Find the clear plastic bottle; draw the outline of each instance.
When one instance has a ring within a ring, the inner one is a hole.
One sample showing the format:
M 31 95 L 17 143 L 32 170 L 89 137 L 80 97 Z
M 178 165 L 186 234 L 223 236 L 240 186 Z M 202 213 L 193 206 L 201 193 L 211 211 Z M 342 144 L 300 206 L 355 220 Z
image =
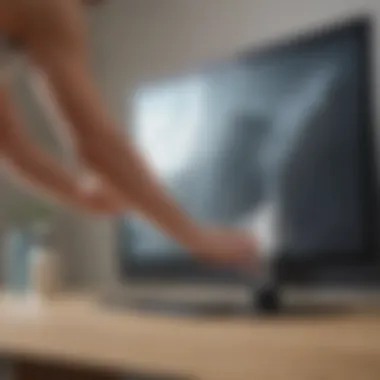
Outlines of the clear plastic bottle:
M 50 299 L 59 291 L 60 279 L 59 269 L 60 269 L 58 252 L 54 248 L 52 243 L 52 232 L 48 225 L 44 224 L 40 224 L 34 229 L 35 243 L 31 252 L 31 263 L 30 267 L 31 271 L 30 275 L 32 295 L 39 299 Z

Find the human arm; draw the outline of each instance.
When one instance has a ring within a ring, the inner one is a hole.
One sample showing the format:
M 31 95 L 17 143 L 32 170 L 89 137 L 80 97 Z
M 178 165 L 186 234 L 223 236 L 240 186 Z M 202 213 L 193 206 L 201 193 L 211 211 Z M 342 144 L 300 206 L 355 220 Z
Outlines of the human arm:
M 92 77 L 86 46 L 81 7 L 77 1 L 66 2 L 50 0 L 44 9 L 30 21 L 27 45 L 35 64 L 43 70 L 58 102 L 63 112 L 69 121 L 78 140 L 78 146 L 87 165 L 115 187 L 127 202 L 131 202 L 134 208 L 186 246 L 199 249 L 204 235 L 202 230 L 167 194 L 145 163 L 133 145 L 121 131 L 120 127 L 108 112 Z
M 80 180 L 83 188 L 86 192 L 87 196 L 91 195 L 91 201 L 98 204 L 97 208 L 103 207 L 102 211 L 126 213 L 131 210 L 132 206 L 130 202 L 126 203 L 115 188 L 108 182 L 101 178 L 92 170 L 88 168 L 77 145 L 77 140 L 72 132 L 70 124 L 64 116 L 47 82 L 46 77 L 42 71 L 34 65 L 28 65 L 27 76 L 31 89 L 45 116 L 46 120 L 54 133 L 61 150 L 65 156 L 70 157 L 70 166 Z
M 26 133 L 21 116 L 14 107 L 6 92 L 0 90 L 0 116 L 2 132 L 2 137 L 0 147 L 0 151 L 3 164 L 10 172 L 12 178 L 16 179 L 20 182 L 26 183 L 31 190 L 36 190 L 38 194 L 52 199 L 57 200 L 76 208 L 81 208 L 88 211 L 106 211 L 121 209 L 121 205 L 117 204 L 112 198 L 98 192 L 85 191 L 80 182 L 56 160 L 36 145 Z
M 226 228 L 205 228 L 191 219 L 166 192 L 151 172 L 132 143 L 121 131 L 121 127 L 110 115 L 97 88 L 88 62 L 87 43 L 84 31 L 84 24 L 80 2 L 76 0 L 69 1 L 55 0 L 32 0 L 27 2 L 30 12 L 24 12 L 25 18 L 24 41 L 29 55 L 33 61 L 44 73 L 54 96 L 67 119 L 77 140 L 77 146 L 87 166 L 95 172 L 115 189 L 124 201 L 132 205 L 134 210 L 139 212 L 203 260 L 219 263 L 245 263 L 252 258 L 256 244 L 251 237 L 244 233 Z

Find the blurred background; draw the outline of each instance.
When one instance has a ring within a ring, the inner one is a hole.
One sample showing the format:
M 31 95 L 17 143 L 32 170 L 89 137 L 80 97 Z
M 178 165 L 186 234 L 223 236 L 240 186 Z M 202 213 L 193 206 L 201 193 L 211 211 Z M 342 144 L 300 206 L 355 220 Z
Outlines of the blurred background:
M 323 24 L 330 24 L 361 13 L 368 13 L 374 18 L 375 34 L 375 50 L 373 66 L 380 67 L 380 3 L 376 0 L 190 0 L 109 0 L 105 5 L 93 11 L 89 15 L 94 70 L 109 107 L 123 125 L 127 125 L 131 120 L 131 100 L 137 87 L 143 83 L 189 70 L 248 49 L 264 46 L 268 43 L 311 30 Z M 115 249 L 116 245 L 115 226 L 113 220 L 101 219 L 55 206 L 44 212 L 53 221 L 55 230 L 54 239 L 62 260 L 65 285 L 69 287 L 82 287 L 101 288 L 111 286 L 115 280 L 117 268 Z M 28 121 L 30 132 L 42 145 L 69 165 L 72 157 L 71 152 L 62 148 L 48 126 L 48 122 L 32 97 L 24 79 L 20 78 L 14 92 L 21 102 Z M 2 234 L 7 230 L 10 220 L 20 218 L 18 211 L 22 202 L 34 205 L 36 201 L 2 175 L 0 186 L 0 222 Z M 376 91 L 380 91 L 380 76 L 377 69 L 374 87 Z M 32 215 L 41 214 L 40 207 L 28 206 Z
M 133 124 L 133 106 L 137 88 L 161 78 L 169 78 L 196 70 L 208 63 L 219 62 L 238 53 L 262 47 L 317 29 L 323 25 L 332 25 L 362 14 L 371 16 L 374 28 L 372 65 L 374 69 L 375 113 L 377 128 L 380 113 L 380 0 L 106 0 L 104 5 L 88 12 L 93 69 L 108 107 L 122 125 L 127 127 Z M 23 292 L 29 284 L 27 252 L 34 239 L 29 227 L 43 221 L 53 227 L 52 242 L 58 255 L 64 290 L 103 290 L 115 287 L 120 269 L 117 251 L 118 233 L 115 220 L 95 217 L 79 211 L 45 203 L 12 182 L 6 174 L 0 171 L 0 291 L 3 283 L 10 283 L 14 290 Z M 326 329 L 319 330 L 315 319 L 306 325 L 290 322 L 285 318 L 284 326 L 275 323 L 264 328 L 257 329 L 251 341 L 246 340 L 245 329 L 241 330 L 236 341 L 232 338 L 231 350 L 219 343 L 225 327 L 219 330 L 209 330 L 202 325 L 201 336 L 205 335 L 205 342 L 212 342 L 230 357 L 250 358 L 243 365 L 233 368 L 245 379 L 243 372 L 251 365 L 262 364 L 266 368 L 280 371 L 312 363 L 313 374 L 338 366 L 347 376 L 332 376 L 338 379 L 378 379 L 378 330 L 378 319 L 366 321 L 359 327 L 332 322 Z M 69 167 L 73 165 L 73 152 L 60 144 L 44 113 L 39 107 L 25 78 L 20 77 L 12 90 L 23 109 L 29 132 L 35 140 Z M 88 327 L 101 334 L 102 345 L 99 357 L 108 356 L 108 346 L 117 350 L 116 357 L 121 358 L 118 351 L 130 344 L 128 335 L 119 334 L 119 329 L 103 325 L 103 318 L 92 325 L 87 323 L 87 313 L 83 320 L 78 319 L 78 328 L 67 328 L 68 335 L 63 337 L 63 352 L 80 347 L 81 331 L 86 332 L 84 339 L 89 339 L 87 349 L 97 346 L 89 333 Z M 239 119 L 230 122 L 238 127 L 252 123 L 265 126 L 265 120 L 259 118 L 253 121 L 243 113 Z M 256 352 L 258 359 L 254 364 L 245 342 L 265 342 Z M 44 334 L 38 329 L 31 335 L 39 341 L 47 336 L 53 342 L 57 326 L 63 327 L 53 320 L 53 333 Z M 3 336 L 12 324 L 9 336 L 14 335 L 18 343 L 18 324 L 6 323 L 0 326 Z M 181 349 L 177 351 L 179 339 L 176 332 L 182 330 L 180 324 L 172 336 L 174 358 L 181 358 Z M 206 359 L 200 356 L 209 349 L 207 343 L 197 357 L 199 363 L 206 363 Z M 141 326 L 138 334 L 144 330 L 145 336 L 150 336 L 152 330 Z M 287 344 L 299 350 L 299 355 L 293 355 L 293 351 L 286 348 Z M 121 316 L 119 328 L 125 328 L 125 317 Z M 268 342 L 267 337 L 273 330 L 275 338 Z M 168 337 L 164 329 L 162 336 L 158 335 L 158 340 Z M 311 335 L 303 335 L 305 325 Z M 73 319 L 68 319 L 69 325 L 77 319 L 74 313 Z M 188 339 L 193 342 L 194 338 L 189 330 Z M 277 351 L 278 339 L 284 343 Z M 141 352 L 154 346 L 148 343 Z M 316 344 L 316 351 L 306 349 Z M 337 328 L 339 338 L 335 339 L 334 333 Z M 239 344 L 242 351 L 233 351 Z M 157 346 L 157 353 L 161 354 L 162 348 Z M 10 245 L 15 254 L 9 255 Z M 74 378 L 69 375 L 61 378 Z

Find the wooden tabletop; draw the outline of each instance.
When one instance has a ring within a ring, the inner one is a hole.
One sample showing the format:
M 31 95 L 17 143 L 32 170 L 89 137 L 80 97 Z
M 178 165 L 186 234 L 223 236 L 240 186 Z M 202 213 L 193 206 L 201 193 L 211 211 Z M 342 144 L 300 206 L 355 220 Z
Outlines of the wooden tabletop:
M 4 300 L 0 301 L 0 355 L 23 356 L 51 361 L 58 361 L 93 367 L 123 371 L 139 370 L 177 374 L 203 380 L 279 380 L 315 380 L 380 380 L 380 313 L 358 313 L 320 317 L 280 317 L 275 319 L 255 318 L 233 318 L 217 319 L 181 318 L 147 315 L 124 311 L 107 310 L 89 298 L 79 297 L 63 297 L 49 304 L 24 306 Z

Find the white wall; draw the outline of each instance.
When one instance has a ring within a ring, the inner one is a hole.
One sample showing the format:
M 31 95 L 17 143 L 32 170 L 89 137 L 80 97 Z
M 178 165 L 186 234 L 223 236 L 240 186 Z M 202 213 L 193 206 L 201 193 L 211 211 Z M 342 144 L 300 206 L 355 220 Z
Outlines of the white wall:
M 107 6 L 94 17 L 94 44 L 97 62 L 97 72 L 106 95 L 106 101 L 120 121 L 125 123 L 127 96 L 133 95 L 133 90 L 140 82 L 163 76 L 185 71 L 211 60 L 225 57 L 253 46 L 260 46 L 268 42 L 310 29 L 323 23 L 328 23 L 363 12 L 370 12 L 375 19 L 377 36 L 379 37 L 380 15 L 380 0 L 374 0 L 131 0 L 110 0 Z M 86 231 L 80 247 L 84 260 L 88 280 L 106 282 L 112 277 L 114 240 L 110 223 L 89 223 L 85 221 L 81 228 Z M 380 63 L 380 49 L 377 49 L 376 61 Z M 380 88 L 380 74 L 376 81 L 376 89 Z M 380 41 L 377 37 L 376 46 Z

